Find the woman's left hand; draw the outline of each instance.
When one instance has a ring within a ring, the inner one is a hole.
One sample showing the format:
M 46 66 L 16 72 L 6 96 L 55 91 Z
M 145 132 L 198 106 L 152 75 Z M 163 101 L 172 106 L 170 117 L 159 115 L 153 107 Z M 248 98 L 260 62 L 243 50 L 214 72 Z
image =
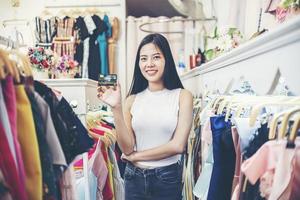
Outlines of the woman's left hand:
M 136 161 L 135 158 L 136 152 L 134 152 L 129 155 L 122 154 L 121 159 L 124 161 L 135 162 Z

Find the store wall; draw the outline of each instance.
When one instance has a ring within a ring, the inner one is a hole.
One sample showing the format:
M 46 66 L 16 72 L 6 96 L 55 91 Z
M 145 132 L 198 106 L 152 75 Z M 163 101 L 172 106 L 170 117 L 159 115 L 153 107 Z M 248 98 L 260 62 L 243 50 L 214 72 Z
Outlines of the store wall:
M 267 4 L 270 1 L 264 0 L 212 0 L 215 8 L 216 15 L 218 19 L 218 28 L 221 29 L 231 27 L 235 27 L 239 29 L 244 35 L 246 40 L 250 38 L 257 30 L 259 19 L 260 13 L 260 9 L 262 9 L 261 24 L 260 28 L 262 29 L 265 28 L 270 30 L 277 26 L 278 24 L 275 19 L 273 15 L 264 12 Z
M 107 11 L 109 16 L 113 17 L 114 16 L 118 17 L 121 22 L 121 33 L 117 49 L 117 63 L 120 83 L 122 84 L 123 93 L 124 95 L 129 88 L 131 79 L 126 70 L 126 42 L 131 42 L 126 40 L 126 27 L 125 29 L 126 21 L 126 0 L 78 0 L 74 1 L 70 0 L 20 0 L 20 8 L 13 8 L 10 0 L 0 0 L 0 21 L 8 19 L 27 19 L 31 21 L 31 30 L 34 28 L 33 17 L 40 15 L 47 5 L 50 6 L 54 6 L 57 8 L 47 8 L 52 13 L 57 13 L 64 9 L 65 10 L 70 8 L 61 8 L 60 5 L 73 5 L 77 6 L 82 5 L 101 4 L 109 6 L 101 6 L 102 11 Z M 245 40 L 249 39 L 257 30 L 260 8 L 264 7 L 265 0 L 203 0 L 203 3 L 211 2 L 214 7 L 214 13 L 218 19 L 217 25 L 219 29 L 230 27 L 238 27 L 244 34 Z M 277 25 L 273 16 L 266 13 L 262 13 L 261 29 L 266 28 L 271 29 Z M 23 27 L 22 31 L 25 42 L 31 46 L 34 44 L 34 36 L 32 31 L 28 31 L 28 29 Z M 14 27 L 9 27 L 3 28 L 2 22 L 0 25 L 0 34 L 14 38 Z M 110 6 L 109 5 L 118 4 L 119 2 L 120 6 Z M 174 55 L 175 59 L 179 55 Z

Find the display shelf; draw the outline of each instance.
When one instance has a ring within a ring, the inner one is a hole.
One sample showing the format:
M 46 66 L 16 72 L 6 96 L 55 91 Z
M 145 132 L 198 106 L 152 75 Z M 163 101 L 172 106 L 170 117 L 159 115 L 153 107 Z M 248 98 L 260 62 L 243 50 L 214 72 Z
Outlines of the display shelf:
M 220 56 L 180 76 L 181 79 L 185 87 L 195 93 L 199 93 L 205 88 L 212 90 L 219 89 L 222 93 L 229 84 L 229 82 L 234 79 L 236 83 L 241 77 L 250 82 L 257 94 L 265 94 L 270 88 L 276 75 L 279 71 L 294 94 L 300 95 L 300 80 L 299 76 L 300 72 L 299 60 L 300 42 L 300 16 L 297 17 L 280 25 L 276 28 L 259 36 Z

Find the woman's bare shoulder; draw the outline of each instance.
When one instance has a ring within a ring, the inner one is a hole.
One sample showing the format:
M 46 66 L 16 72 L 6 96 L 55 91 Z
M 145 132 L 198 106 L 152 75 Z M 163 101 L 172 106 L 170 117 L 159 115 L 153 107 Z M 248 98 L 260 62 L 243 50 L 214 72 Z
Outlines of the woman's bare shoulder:
M 186 99 L 184 98 L 190 99 L 194 98 L 193 97 L 192 93 L 188 90 L 186 89 L 181 89 L 180 95 L 180 99 Z
M 128 109 L 130 109 L 135 99 L 136 95 L 132 95 L 128 96 L 125 100 L 125 107 Z

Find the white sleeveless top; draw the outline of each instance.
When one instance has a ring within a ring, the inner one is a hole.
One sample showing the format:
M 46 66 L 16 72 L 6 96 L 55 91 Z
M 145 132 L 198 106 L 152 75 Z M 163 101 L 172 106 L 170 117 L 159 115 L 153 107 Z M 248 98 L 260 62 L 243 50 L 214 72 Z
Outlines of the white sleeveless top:
M 151 92 L 148 88 L 143 91 L 137 94 L 131 108 L 132 122 L 132 127 L 136 137 L 136 142 L 135 151 L 141 151 L 157 147 L 161 145 L 165 144 L 171 140 L 175 131 L 177 125 L 179 108 L 179 100 L 180 92 L 181 88 L 176 89 L 172 90 L 164 89 L 160 91 Z M 137 162 L 137 164 L 148 167 L 160 167 L 165 166 L 176 163 L 180 158 L 180 154 L 163 159 L 154 161 L 145 161 Z

